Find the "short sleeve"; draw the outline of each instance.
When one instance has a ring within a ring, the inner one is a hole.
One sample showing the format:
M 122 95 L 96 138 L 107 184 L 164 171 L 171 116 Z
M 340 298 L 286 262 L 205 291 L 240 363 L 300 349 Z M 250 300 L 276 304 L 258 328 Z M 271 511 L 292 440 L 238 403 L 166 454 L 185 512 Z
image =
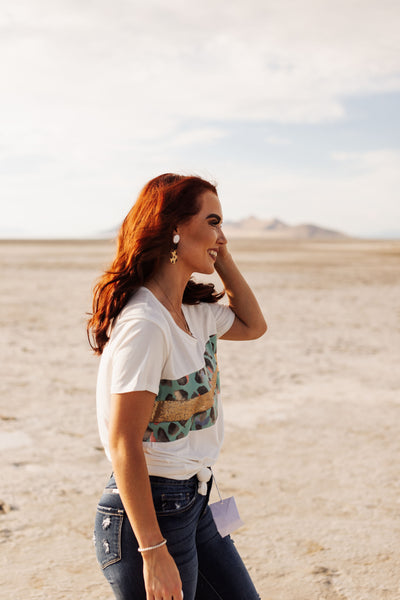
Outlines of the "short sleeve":
M 216 332 L 218 338 L 224 335 L 231 327 L 235 319 L 235 315 L 231 308 L 223 304 L 216 302 L 218 303 L 210 303 L 209 305 L 212 311 L 216 324 Z
M 164 364 L 166 359 L 167 351 L 164 333 L 158 325 L 145 319 L 138 319 L 117 329 L 115 337 L 112 341 L 112 362 L 111 393 L 125 393 L 135 391 L 149 391 L 157 394 Z

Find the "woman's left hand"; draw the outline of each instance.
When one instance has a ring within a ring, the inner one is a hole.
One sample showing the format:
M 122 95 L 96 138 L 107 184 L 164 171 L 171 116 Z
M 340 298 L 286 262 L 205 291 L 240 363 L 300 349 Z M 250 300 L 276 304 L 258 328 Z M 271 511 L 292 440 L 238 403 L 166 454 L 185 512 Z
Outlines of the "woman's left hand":
M 227 243 L 225 237 L 225 242 L 218 245 L 218 252 L 215 264 L 216 268 L 222 263 L 230 256 L 230 253 L 228 249 Z
M 222 337 L 222 339 L 233 340 L 245 340 L 256 339 L 265 333 L 267 326 L 259 305 L 252 291 L 237 267 L 228 249 L 226 240 L 218 246 L 218 254 L 215 264 L 215 268 L 224 285 L 225 291 L 229 299 L 229 305 L 235 314 L 235 319 L 231 327 Z

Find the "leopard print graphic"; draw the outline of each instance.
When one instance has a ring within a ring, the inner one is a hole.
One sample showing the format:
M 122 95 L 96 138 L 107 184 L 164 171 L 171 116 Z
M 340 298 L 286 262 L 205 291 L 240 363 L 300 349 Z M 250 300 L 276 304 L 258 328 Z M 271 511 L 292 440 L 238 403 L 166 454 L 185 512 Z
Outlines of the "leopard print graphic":
M 204 366 L 199 370 L 177 380 L 161 379 L 159 389 L 155 402 L 151 420 L 144 435 L 143 442 L 169 442 L 184 438 L 190 431 L 203 429 L 211 426 L 216 422 L 218 415 L 218 396 L 220 385 L 216 351 L 217 337 L 213 334 L 206 344 L 204 354 Z

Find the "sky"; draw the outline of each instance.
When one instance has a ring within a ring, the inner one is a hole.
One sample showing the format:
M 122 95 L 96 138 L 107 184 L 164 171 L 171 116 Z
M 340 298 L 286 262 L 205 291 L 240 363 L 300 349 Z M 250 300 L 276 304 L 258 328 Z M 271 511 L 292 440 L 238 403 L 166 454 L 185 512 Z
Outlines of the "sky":
M 162 172 L 194 173 L 217 183 L 226 222 L 252 215 L 263 219 L 278 218 L 290 224 L 313 223 L 363 237 L 400 237 L 400 3 L 396 0 L 98 0 L 0 0 L 0 196 L 1 208 L 0 237 L 88 238 L 117 228 L 146 182 Z

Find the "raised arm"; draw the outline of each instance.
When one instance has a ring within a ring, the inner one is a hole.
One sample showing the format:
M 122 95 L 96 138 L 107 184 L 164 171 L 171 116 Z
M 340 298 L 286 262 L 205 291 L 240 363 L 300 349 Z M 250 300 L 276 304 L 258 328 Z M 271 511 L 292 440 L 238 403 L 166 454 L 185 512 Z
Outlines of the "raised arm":
M 224 285 L 229 301 L 229 305 L 235 314 L 235 319 L 231 327 L 222 337 L 222 339 L 231 340 L 249 340 L 261 337 L 267 331 L 267 325 L 257 300 L 254 294 L 239 270 L 228 250 L 226 245 L 220 245 L 215 267 Z
M 144 390 L 122 394 L 113 394 L 109 432 L 110 449 L 114 473 L 122 501 L 131 525 L 140 547 L 145 548 L 159 544 L 163 539 L 157 520 L 153 502 L 149 477 L 143 450 L 142 441 L 145 430 L 149 422 L 156 394 Z M 142 553 L 143 561 L 143 571 L 147 597 L 150 600 L 174 599 L 182 600 L 182 585 L 179 573 L 175 563 L 165 544 L 164 546 Z

